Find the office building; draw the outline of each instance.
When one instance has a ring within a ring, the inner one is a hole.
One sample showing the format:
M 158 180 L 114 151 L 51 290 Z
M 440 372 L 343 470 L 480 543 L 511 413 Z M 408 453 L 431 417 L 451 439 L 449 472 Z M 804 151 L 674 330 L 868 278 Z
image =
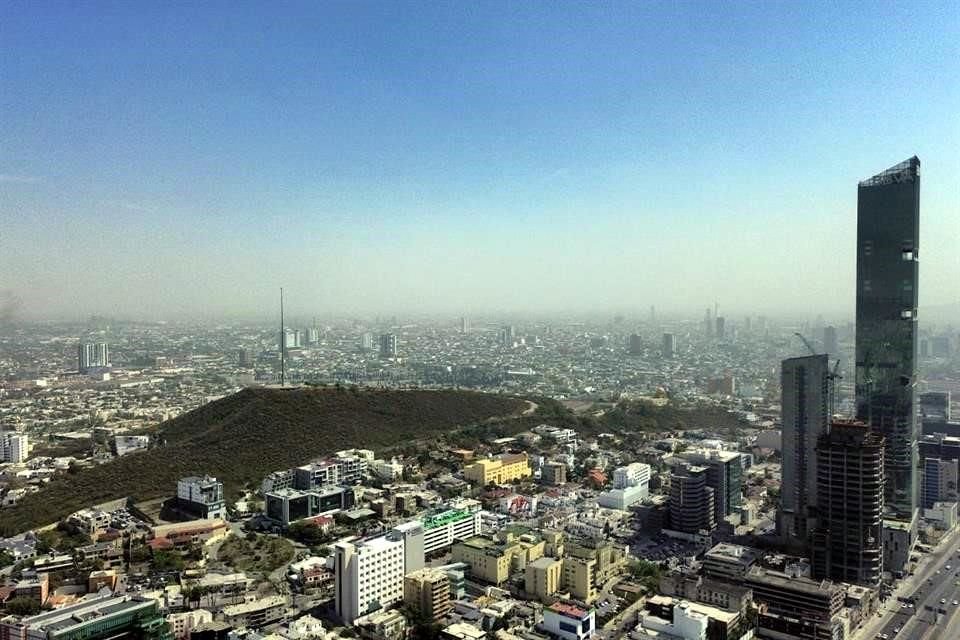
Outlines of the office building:
M 110 367 L 109 351 L 107 343 L 103 342 L 93 343 L 87 343 L 81 342 L 78 347 L 78 369 L 80 373 L 85 373 L 93 369 L 106 367 Z
M 543 611 L 543 619 L 539 628 L 559 640 L 585 640 L 593 636 L 596 630 L 595 611 L 591 608 L 587 609 L 566 602 L 557 602 L 549 607 L 545 607 Z
M 291 487 L 302 490 L 310 490 L 321 487 L 340 483 L 340 470 L 343 465 L 334 460 L 326 460 L 301 466 L 292 470 L 293 476 Z
M 443 570 L 432 568 L 423 568 L 407 574 L 404 578 L 404 585 L 403 602 L 422 618 L 430 622 L 437 622 L 453 609 L 450 599 L 450 584 L 448 576 Z
M 362 449 L 351 449 L 336 452 L 335 457 L 331 460 L 338 466 L 339 484 L 351 485 L 360 483 L 367 474 L 370 466 L 375 459 L 375 455 L 372 450 Z
M 689 534 L 710 533 L 716 528 L 714 490 L 708 486 L 707 480 L 708 468 L 700 466 L 685 465 L 674 470 L 670 477 L 670 500 L 669 505 L 670 529 Z
M 956 502 L 958 498 L 958 461 L 933 457 L 923 458 L 921 494 L 921 501 L 923 509 L 932 509 L 937 502 Z
M 754 565 L 757 559 L 756 554 L 751 548 L 727 543 L 719 543 L 713 547 L 705 554 L 703 562 L 703 572 L 708 577 L 736 584 L 741 583 L 748 572 Z
M 635 637 L 652 637 L 667 640 L 707 640 L 711 618 L 702 610 L 710 611 L 721 617 L 738 617 L 737 615 L 685 601 L 676 602 L 671 598 L 660 596 L 653 596 L 646 602 L 651 614 L 639 614 L 639 625 Z
M 532 476 L 532 472 L 526 452 L 516 454 L 502 454 L 496 458 L 480 460 L 475 463 L 464 468 L 464 475 L 465 479 L 476 484 L 485 485 L 492 483 L 501 484 Z
M 541 469 L 541 479 L 543 483 L 556 486 L 567 483 L 567 470 L 566 465 L 560 462 L 547 462 Z
M 320 329 L 316 327 L 312 327 L 305 329 L 303 333 L 306 337 L 306 343 L 310 345 L 317 345 L 320 341 Z
M 713 449 L 698 449 L 681 452 L 680 457 L 690 462 L 707 468 L 707 486 L 713 489 L 714 493 L 715 519 L 717 524 L 728 516 L 739 512 L 742 501 L 742 484 L 743 474 L 742 457 L 739 452 L 726 451 Z
M 715 318 L 716 328 L 715 334 L 717 338 L 722 339 L 725 337 L 725 318 L 719 316 Z
M 27 460 L 29 453 L 29 444 L 28 435 L 16 432 L 8 431 L 6 432 L 0 432 L 0 462 L 21 463 Z
M 753 591 L 753 599 L 759 606 L 757 633 L 760 637 L 782 640 L 793 638 L 800 640 L 836 640 L 844 637 L 843 621 L 840 615 L 844 604 L 844 587 L 827 580 L 817 581 L 806 578 L 754 567 L 745 575 L 744 586 Z
M 143 600 L 125 596 L 106 595 L 93 597 L 80 602 L 28 617 L 8 616 L 0 619 L 0 638 L 7 640 L 102 640 L 120 637 L 134 637 L 144 640 L 173 640 L 173 636 L 165 619 L 159 612 L 159 602 L 152 599 Z
M 457 540 L 465 540 L 481 533 L 482 526 L 481 514 L 479 510 L 471 512 L 465 509 L 449 509 L 422 517 L 424 554 L 430 554 L 452 546 Z
M 823 339 L 822 339 L 824 351 L 831 359 L 837 359 L 840 355 L 837 329 L 833 326 L 826 326 L 823 330 Z
M 507 580 L 512 570 L 523 570 L 530 563 L 544 556 L 546 542 L 533 534 L 518 535 L 508 531 L 500 531 L 497 536 L 481 535 L 453 544 L 452 562 L 462 562 L 470 566 L 471 574 L 474 578 L 496 585 L 501 585 Z
M 600 506 L 621 510 L 625 510 L 647 498 L 649 494 L 649 484 L 651 472 L 651 467 L 643 463 L 634 463 L 613 470 L 613 489 L 600 493 L 596 499 Z
M 882 435 L 873 431 L 864 422 L 839 420 L 832 423 L 830 431 L 820 437 L 817 447 L 817 528 L 810 543 L 814 577 L 870 586 L 879 585 L 882 568 L 882 551 L 881 547 L 884 470 L 884 440 Z
M 423 568 L 423 556 L 422 537 L 418 548 L 416 539 L 419 522 L 405 528 L 397 527 L 384 535 L 356 541 L 345 540 L 334 543 L 333 547 L 335 582 L 334 600 L 336 613 L 345 624 L 352 625 L 358 617 L 389 607 L 404 599 L 404 576 Z
M 268 517 L 286 526 L 293 522 L 323 514 L 352 508 L 354 504 L 354 490 L 332 485 L 304 491 L 291 488 L 278 489 L 265 494 L 265 512 Z
M 226 506 L 223 494 L 223 484 L 213 477 L 206 476 L 202 477 L 190 477 L 179 479 L 177 486 L 177 505 L 180 510 L 186 512 L 203 519 L 224 519 L 227 515 Z
M 676 338 L 674 334 L 670 333 L 663 333 L 662 340 L 661 355 L 665 358 L 673 358 L 676 353 Z
M 920 162 L 916 156 L 862 182 L 858 186 L 856 328 L 856 417 L 882 436 L 885 443 L 884 474 L 885 509 L 893 515 L 907 520 L 912 519 L 919 501 L 917 431 L 915 402 L 917 335 Z
M 244 368 L 250 367 L 252 363 L 249 350 L 244 348 L 236 349 L 237 362 L 239 367 Z
M 951 399 L 951 392 L 927 392 L 919 395 L 921 412 L 921 416 L 924 421 L 929 420 L 946 422 L 951 420 L 951 411 L 950 407 Z
M 637 334 L 631 334 L 629 338 L 628 351 L 630 355 L 638 356 L 643 354 L 643 344 L 641 336 Z
M 398 355 L 398 337 L 394 334 L 385 334 L 380 336 L 379 341 L 379 354 L 381 359 L 395 359 Z
M 506 325 L 500 329 L 499 340 L 502 347 L 512 348 L 515 344 L 515 330 L 513 325 Z
M 826 353 L 787 359 L 781 363 L 782 447 L 782 478 L 779 523 L 780 534 L 796 543 L 806 544 L 810 532 L 815 525 L 812 519 L 816 508 L 817 476 L 816 445 L 820 437 L 828 431 L 829 411 L 829 361 Z
M 525 572 L 524 590 L 529 594 L 538 597 L 543 601 L 547 601 L 560 590 L 562 583 L 562 561 L 552 557 L 544 556 L 527 565 Z

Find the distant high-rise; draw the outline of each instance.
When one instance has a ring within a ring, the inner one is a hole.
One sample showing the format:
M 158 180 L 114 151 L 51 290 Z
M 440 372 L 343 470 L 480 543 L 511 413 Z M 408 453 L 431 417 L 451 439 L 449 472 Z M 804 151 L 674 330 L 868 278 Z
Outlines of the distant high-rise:
M 398 337 L 394 334 L 385 334 L 380 336 L 379 348 L 380 350 L 380 357 L 385 359 L 396 358 L 398 354 Z
M 725 318 L 719 316 L 715 318 L 716 328 L 715 334 L 717 338 L 724 338 L 725 334 Z
M 885 439 L 885 506 L 894 516 L 911 519 L 918 505 L 918 473 L 917 424 L 915 406 L 917 331 L 920 162 L 916 156 L 860 183 L 858 189 L 856 324 L 856 418 L 865 422 Z
M 466 334 L 469 330 L 469 323 L 467 317 L 460 317 L 460 333 Z
M 664 333 L 662 339 L 662 346 L 661 353 L 664 358 L 670 358 L 674 357 L 676 350 L 676 337 L 671 333 Z
M 817 446 L 817 527 L 812 536 L 811 547 L 814 574 L 816 578 L 874 586 L 879 585 L 883 562 L 881 534 L 882 526 L 884 471 L 884 437 L 861 421 L 833 421 L 829 433 L 820 436 Z
M 501 346 L 512 348 L 515 343 L 515 329 L 513 325 L 505 325 L 501 330 L 499 336 Z
M 364 332 L 360 337 L 359 347 L 361 351 L 371 351 L 374 346 L 374 338 L 373 334 L 369 332 Z
M 839 351 L 837 329 L 833 326 L 826 326 L 823 330 L 823 345 L 825 353 L 829 355 L 832 358 L 837 358 Z
M 710 308 L 708 306 L 705 311 L 704 323 L 705 335 L 712 338 L 714 330 L 714 325 L 712 317 Z
M 236 352 L 238 362 L 238 366 L 245 368 L 250 366 L 250 360 L 249 351 L 244 348 L 239 348 Z
M 642 355 L 643 351 L 643 344 L 641 336 L 637 334 L 631 334 L 629 340 L 628 350 L 630 355 Z
M 808 520 L 813 516 L 816 503 L 817 481 L 816 448 L 818 439 L 828 431 L 829 409 L 829 363 L 827 354 L 822 354 L 786 359 L 781 365 L 782 449 L 782 477 L 779 522 L 781 535 L 805 545 L 813 523 Z
M 110 365 L 108 344 L 104 342 L 94 343 L 85 343 L 81 342 L 78 346 L 78 369 L 82 374 L 91 369 L 106 367 Z

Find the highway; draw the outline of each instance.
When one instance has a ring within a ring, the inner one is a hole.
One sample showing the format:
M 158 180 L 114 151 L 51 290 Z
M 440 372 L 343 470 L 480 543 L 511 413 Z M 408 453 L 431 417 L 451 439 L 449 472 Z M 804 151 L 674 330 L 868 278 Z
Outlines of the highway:
M 937 640 L 958 637 L 947 634 L 948 628 L 955 634 L 960 618 L 957 614 L 960 610 L 960 556 L 951 537 L 944 549 L 937 549 L 935 560 L 927 566 L 925 571 L 911 582 L 914 586 L 905 593 L 898 594 L 899 599 L 911 599 L 912 603 L 894 602 L 898 608 L 877 633 L 868 640 L 888 638 L 894 640 Z

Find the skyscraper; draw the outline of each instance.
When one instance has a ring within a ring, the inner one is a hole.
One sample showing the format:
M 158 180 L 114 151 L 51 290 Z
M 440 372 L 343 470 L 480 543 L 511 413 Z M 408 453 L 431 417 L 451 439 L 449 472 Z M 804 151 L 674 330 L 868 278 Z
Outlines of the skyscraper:
M 94 343 L 87 343 L 81 342 L 78 346 L 78 369 L 82 374 L 91 369 L 102 367 L 107 367 L 110 365 L 108 344 L 104 342 Z
M 915 413 L 915 362 L 917 350 L 917 327 L 920 161 L 915 156 L 858 184 L 856 327 L 856 418 L 865 422 L 885 439 L 885 506 L 891 514 L 904 519 L 912 518 L 918 504 L 918 474 L 917 423 Z
M 384 359 L 396 358 L 398 355 L 398 340 L 396 334 L 384 334 L 380 336 L 380 357 Z
M 704 323 L 705 333 L 706 337 L 712 337 L 713 333 L 714 326 L 710 308 L 708 306 L 705 311 Z
M 817 527 L 812 536 L 811 553 L 814 577 L 873 586 L 879 585 L 883 561 L 881 543 L 884 475 L 884 438 L 866 424 L 858 421 L 833 421 L 829 432 L 820 436 L 816 449 L 817 463 Z
M 814 523 L 808 522 L 816 505 L 817 479 L 816 448 L 819 437 L 828 431 L 829 364 L 826 353 L 783 360 L 781 367 L 782 447 L 782 482 L 779 521 L 781 535 L 804 544 Z
M 830 357 L 835 358 L 839 355 L 839 350 L 837 330 L 835 326 L 826 326 L 823 330 L 823 342 L 824 350 Z
M 661 355 L 665 358 L 670 358 L 674 357 L 676 349 L 676 339 L 674 334 L 670 333 L 664 333 L 662 339 L 662 344 Z
M 715 319 L 716 329 L 715 333 L 716 337 L 721 339 L 725 337 L 725 318 L 718 316 Z

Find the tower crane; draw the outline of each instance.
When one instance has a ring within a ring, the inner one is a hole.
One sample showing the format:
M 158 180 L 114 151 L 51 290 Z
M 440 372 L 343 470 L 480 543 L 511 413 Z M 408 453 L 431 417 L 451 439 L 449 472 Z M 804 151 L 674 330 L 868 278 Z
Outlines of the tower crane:
M 836 408 L 838 392 L 838 382 L 843 376 L 839 374 L 840 361 L 838 358 L 832 370 L 827 373 L 827 378 L 829 382 L 829 394 L 828 405 L 830 414 L 828 419 L 831 419 L 836 413 Z M 798 331 L 793 334 L 800 339 L 812 355 L 819 355 L 810 342 Z

